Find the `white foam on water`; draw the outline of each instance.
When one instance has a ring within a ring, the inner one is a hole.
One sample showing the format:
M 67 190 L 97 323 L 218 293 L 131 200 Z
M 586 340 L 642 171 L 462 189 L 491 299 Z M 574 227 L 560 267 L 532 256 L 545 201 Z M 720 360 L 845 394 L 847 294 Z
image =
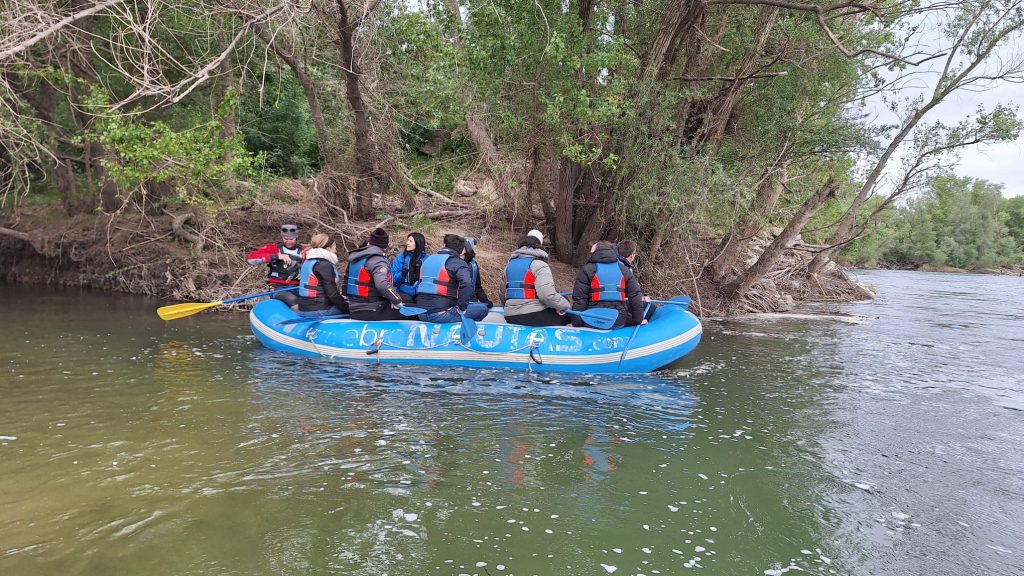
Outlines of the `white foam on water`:
M 496 564 L 496 569 L 501 570 L 505 570 L 506 566 L 502 564 L 498 564 L 497 566 Z
M 0 436 L 0 440 L 8 440 L 10 441 L 17 440 L 17 437 L 13 436 Z
M 671 505 L 667 505 L 668 509 L 672 512 L 676 512 L 680 509 L 678 507 Z
M 618 568 L 615 566 L 603 564 L 599 564 L 604 568 L 606 572 L 610 574 L 616 572 Z
M 115 537 L 130 535 L 153 520 L 163 515 L 163 511 L 156 511 L 148 517 L 136 523 L 126 526 L 114 534 Z
M 702 552 L 706 550 L 703 546 L 698 546 L 700 545 L 696 546 L 695 547 L 695 552 Z
M 482 567 L 486 567 L 488 563 L 480 561 L 475 564 L 475 567 L 481 568 Z
M 1012 550 L 1007 549 L 999 546 L 991 545 L 987 545 L 985 546 L 989 548 L 1001 553 L 1012 553 Z
M 405 513 L 404 515 L 404 519 L 408 522 L 412 522 L 416 520 L 417 520 L 418 516 L 416 513 Z
M 705 474 L 701 473 L 699 473 L 698 476 L 699 477 L 704 480 L 707 480 L 708 478 Z
M 901 521 L 909 519 L 910 515 L 897 511 L 893 511 L 891 514 L 893 518 L 894 518 Z
M 641 549 L 644 553 L 649 554 L 653 553 L 652 552 L 650 548 L 644 547 Z
M 622 553 L 622 549 L 620 548 L 612 548 L 612 551 L 618 554 L 620 554 Z

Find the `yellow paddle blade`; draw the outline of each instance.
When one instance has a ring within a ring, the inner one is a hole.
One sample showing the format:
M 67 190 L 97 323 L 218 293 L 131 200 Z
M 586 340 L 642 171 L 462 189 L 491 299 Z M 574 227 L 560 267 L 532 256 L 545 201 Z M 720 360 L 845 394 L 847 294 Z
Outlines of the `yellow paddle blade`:
M 166 321 L 182 318 L 198 313 L 209 308 L 221 305 L 223 301 L 217 301 L 205 303 L 185 303 L 161 307 L 157 311 L 158 316 L 162 319 Z

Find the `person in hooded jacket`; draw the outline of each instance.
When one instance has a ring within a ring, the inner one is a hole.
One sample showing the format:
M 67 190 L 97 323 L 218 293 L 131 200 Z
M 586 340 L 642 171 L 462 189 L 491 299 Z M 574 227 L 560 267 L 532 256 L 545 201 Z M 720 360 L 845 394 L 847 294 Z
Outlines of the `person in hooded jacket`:
M 273 289 L 278 289 L 299 284 L 299 275 L 302 259 L 303 246 L 298 243 L 299 227 L 295 224 L 285 223 L 280 226 L 281 241 L 269 243 L 260 248 L 253 251 L 248 255 L 247 260 L 250 265 L 268 265 L 268 270 L 266 282 Z M 298 310 L 298 297 L 295 291 L 276 293 L 273 298 L 284 301 L 294 311 Z
M 419 284 L 415 301 L 416 306 L 426 308 L 428 312 L 417 316 L 423 321 L 439 323 L 460 322 L 462 313 L 474 320 L 481 320 L 487 313 L 487 308 L 482 306 L 468 310 L 468 306 L 475 293 L 470 266 L 463 259 L 465 252 L 465 239 L 455 234 L 445 234 L 443 242 L 445 247 L 436 254 L 429 256 L 421 266 Z
M 421 265 L 428 255 L 426 249 L 426 241 L 424 235 L 418 232 L 412 232 L 407 236 L 405 248 L 395 259 L 390 268 L 393 284 L 403 296 L 403 300 L 411 302 L 416 295 L 417 285 Z
M 638 283 L 629 267 L 620 262 L 618 253 L 614 245 L 607 241 L 599 241 L 592 246 L 590 259 L 578 272 L 574 285 L 572 310 L 583 311 L 589 308 L 613 308 L 620 314 L 612 328 L 619 328 L 631 322 L 647 324 L 643 317 L 644 299 Z M 581 327 L 585 325 L 581 318 L 574 316 L 572 322 L 574 326 Z
M 635 264 L 638 248 L 637 242 L 631 239 L 626 239 L 615 245 L 619 256 L 620 262 L 627 266 L 635 275 Z M 653 315 L 656 306 L 650 304 L 651 297 L 644 295 L 642 297 L 645 303 L 645 309 L 644 320 L 650 320 Z M 627 325 L 637 325 L 633 322 L 627 322 Z
M 569 324 L 571 318 L 563 313 L 571 307 L 570 302 L 557 291 L 548 261 L 548 253 L 542 249 L 543 234 L 537 230 L 531 230 L 519 239 L 517 248 L 513 253 L 503 273 L 500 296 L 504 306 L 506 323 L 530 326 L 560 326 Z
M 341 284 L 344 288 L 344 295 L 348 302 L 352 319 L 369 321 L 380 320 L 405 320 L 397 309 L 404 303 L 401 295 L 392 283 L 389 263 L 384 252 L 389 244 L 389 235 L 383 228 L 375 228 L 362 247 L 349 253 L 347 260 L 348 264 Z
M 338 284 L 339 276 L 336 266 L 338 261 L 336 243 L 334 238 L 320 232 L 312 237 L 309 248 L 305 253 L 305 259 L 302 264 L 299 276 L 298 307 L 298 314 L 305 317 L 316 317 L 348 313 L 348 304 L 341 295 Z
M 475 259 L 475 248 L 477 241 L 476 237 L 465 237 L 465 255 L 464 260 L 469 264 L 474 288 L 474 295 L 471 301 L 486 304 L 488 309 L 492 308 L 493 304 L 487 295 L 481 281 L 481 276 L 478 262 Z

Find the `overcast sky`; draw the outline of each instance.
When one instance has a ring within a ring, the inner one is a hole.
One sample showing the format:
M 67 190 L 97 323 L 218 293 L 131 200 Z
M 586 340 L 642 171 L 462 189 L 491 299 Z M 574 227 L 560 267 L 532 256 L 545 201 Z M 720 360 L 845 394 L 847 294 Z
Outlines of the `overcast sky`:
M 960 152 L 960 160 L 953 169 L 956 175 L 982 179 L 1004 185 L 1003 194 L 1007 197 L 1024 195 L 1024 133 L 1017 141 L 966 148 Z M 1018 114 L 1024 115 L 1024 111 L 1018 108 L 1024 101 L 1024 84 L 1003 81 L 974 91 L 962 89 L 954 93 L 922 119 L 922 124 L 940 121 L 948 125 L 955 125 L 980 108 L 990 112 L 998 103 L 1017 109 Z M 1024 62 L 1024 40 L 1020 31 L 1007 39 L 972 76 L 995 74 L 995 70 Z M 919 66 L 916 73 L 904 83 L 901 94 L 906 100 L 924 94 L 929 98 L 945 59 L 939 58 Z M 930 16 L 917 22 L 919 46 L 925 52 L 943 52 L 949 41 L 939 35 L 937 17 Z M 895 118 L 878 97 L 868 100 L 867 109 L 879 123 L 895 123 Z M 898 155 L 889 164 L 889 172 L 900 165 Z

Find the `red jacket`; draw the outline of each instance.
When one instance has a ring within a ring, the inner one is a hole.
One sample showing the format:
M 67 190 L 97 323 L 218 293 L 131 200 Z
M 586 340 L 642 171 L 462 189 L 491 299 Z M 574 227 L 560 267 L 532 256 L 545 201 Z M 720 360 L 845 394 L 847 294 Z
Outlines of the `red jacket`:
M 298 273 L 301 262 L 301 254 L 304 247 L 297 243 L 293 249 L 286 249 L 280 242 L 273 242 L 251 252 L 247 258 L 249 265 L 258 265 L 264 263 L 269 265 L 267 283 L 290 286 L 299 284 Z M 291 256 L 292 264 L 288 267 L 277 257 L 283 250 Z

